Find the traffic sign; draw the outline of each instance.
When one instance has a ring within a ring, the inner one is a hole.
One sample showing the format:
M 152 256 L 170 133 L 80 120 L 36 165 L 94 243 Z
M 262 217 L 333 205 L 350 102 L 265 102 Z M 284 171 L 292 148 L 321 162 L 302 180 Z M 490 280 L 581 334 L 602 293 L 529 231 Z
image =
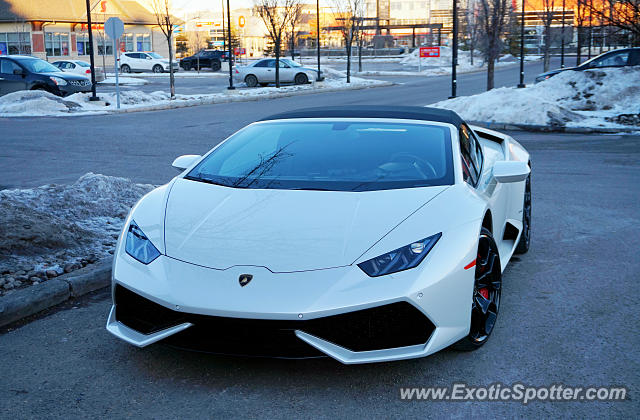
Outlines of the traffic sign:
M 240 16 L 238 20 L 238 25 L 241 29 L 242 28 L 245 26 L 246 22 L 246 20 L 244 16 Z
M 105 32 L 111 39 L 115 40 L 119 38 L 123 34 L 124 30 L 124 24 L 122 20 L 116 17 L 111 17 L 105 22 L 104 27 Z
M 434 47 L 420 47 L 419 53 L 421 58 L 430 57 L 440 57 L 440 49 L 439 45 Z

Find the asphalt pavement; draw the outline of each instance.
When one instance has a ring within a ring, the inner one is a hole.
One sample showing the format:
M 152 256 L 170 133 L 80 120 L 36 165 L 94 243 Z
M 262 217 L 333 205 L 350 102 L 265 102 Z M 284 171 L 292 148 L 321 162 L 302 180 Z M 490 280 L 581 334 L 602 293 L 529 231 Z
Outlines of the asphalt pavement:
M 289 418 L 470 418 L 482 417 L 583 418 L 604 417 L 635 418 L 640 411 L 640 368 L 638 324 L 638 250 L 640 246 L 640 136 L 551 134 L 512 132 L 531 153 L 533 168 L 533 233 L 530 253 L 515 258 L 505 271 L 501 311 L 491 339 L 482 349 L 469 353 L 446 350 L 422 359 L 371 365 L 343 366 L 330 359 L 294 361 L 224 357 L 179 351 L 158 345 L 139 350 L 110 336 L 104 328 L 110 304 L 108 291 L 98 292 L 52 310 L 28 322 L 0 331 L 0 412 L 3 418 Z M 268 114 L 304 106 L 335 104 L 404 104 L 423 105 L 447 98 L 447 77 L 404 81 L 393 87 L 327 94 L 316 94 L 258 102 L 232 103 L 166 111 L 72 118 L 0 119 L 0 184 L 13 187 L 72 181 L 87 171 L 130 177 L 139 182 L 164 183 L 175 173 L 169 164 L 177 154 L 205 152 L 237 128 Z M 455 402 L 401 401 L 399 387 L 450 386 L 458 381 L 475 386 L 521 382 L 528 385 L 628 386 L 628 400 L 620 402 L 532 402 L 525 406 L 516 402 Z M 479 89 L 484 73 L 460 76 L 460 94 Z M 500 83 L 510 83 L 516 76 L 501 74 Z

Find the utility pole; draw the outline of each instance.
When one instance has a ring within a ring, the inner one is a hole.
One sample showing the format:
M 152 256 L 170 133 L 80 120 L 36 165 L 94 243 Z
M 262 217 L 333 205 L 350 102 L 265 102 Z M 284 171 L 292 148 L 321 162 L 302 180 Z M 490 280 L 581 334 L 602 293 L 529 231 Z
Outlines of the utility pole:
M 87 21 L 88 27 L 89 42 L 90 64 L 91 73 L 92 93 L 91 97 L 88 99 L 91 101 L 99 101 L 100 99 L 96 95 L 95 65 L 94 56 L 94 49 L 92 29 L 91 12 L 90 0 L 86 0 Z
M 565 62 L 565 0 L 563 0 L 562 3 L 562 19 L 561 40 L 561 68 L 565 68 L 564 60 Z
M 229 85 L 228 90 L 234 90 L 235 88 L 233 85 L 233 75 L 232 71 L 233 63 L 233 54 L 232 50 L 231 31 L 230 5 L 230 1 L 227 0 L 227 20 L 228 26 L 227 24 L 228 40 L 228 52 L 229 74 Z
M 320 52 L 320 21 L 319 4 L 319 0 L 317 0 L 316 7 L 317 17 L 316 21 L 317 39 L 316 38 L 317 44 L 317 60 L 318 78 L 321 78 Z
M 524 31 L 525 25 L 525 0 L 520 0 L 522 1 L 521 12 L 521 27 L 520 58 L 520 77 L 519 84 L 516 86 L 519 88 L 525 88 L 526 86 L 524 82 L 524 46 L 525 38 L 524 40 L 525 29 Z
M 453 0 L 453 30 L 452 37 L 453 35 L 452 52 L 452 77 L 451 94 L 450 99 L 456 97 L 457 91 L 457 76 L 456 72 L 458 53 L 458 17 L 457 0 Z

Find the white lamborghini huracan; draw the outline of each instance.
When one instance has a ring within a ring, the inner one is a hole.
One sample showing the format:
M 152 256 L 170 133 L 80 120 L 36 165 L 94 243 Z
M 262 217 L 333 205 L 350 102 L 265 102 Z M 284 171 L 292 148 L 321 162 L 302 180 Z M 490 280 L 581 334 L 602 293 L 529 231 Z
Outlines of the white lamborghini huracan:
M 530 158 L 526 150 L 510 136 L 467 124 L 454 112 L 432 108 L 368 106 L 317 108 L 275 115 L 241 129 L 204 156 L 188 155 L 177 158 L 173 164 L 182 174 L 143 197 L 130 212 L 115 251 L 112 276 L 113 302 L 106 328 L 117 337 L 141 347 L 160 341 L 174 346 L 213 353 L 299 358 L 329 356 L 343 363 L 381 362 L 426 356 L 448 346 L 469 350 L 483 346 L 494 328 L 500 305 L 502 285 L 501 274 L 513 254 L 525 252 L 529 249 L 531 222 Z

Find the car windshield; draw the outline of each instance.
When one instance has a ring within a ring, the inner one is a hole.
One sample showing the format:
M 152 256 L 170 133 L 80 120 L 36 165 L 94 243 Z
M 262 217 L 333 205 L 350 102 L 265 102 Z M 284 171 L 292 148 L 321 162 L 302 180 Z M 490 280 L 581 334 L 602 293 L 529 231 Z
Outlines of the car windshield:
M 59 68 L 43 60 L 39 59 L 31 58 L 26 59 L 15 59 L 31 72 L 36 73 L 62 72 Z
M 313 121 L 276 121 L 251 125 L 235 134 L 211 153 L 187 174 L 187 179 L 237 188 L 268 189 L 298 189 L 344 191 L 367 191 L 453 184 L 452 156 L 449 129 L 443 126 L 416 123 L 368 121 L 335 120 L 329 121 L 317 120 Z
M 148 52 L 150 53 L 145 53 L 155 59 L 160 59 L 164 58 L 162 56 L 158 54 L 153 52 Z
M 280 59 L 280 61 L 282 61 L 286 63 L 292 67 L 302 67 L 302 65 L 294 61 L 287 59 Z
M 90 64 L 82 61 L 77 61 L 74 63 L 82 67 L 86 67 L 86 68 L 90 67 Z

